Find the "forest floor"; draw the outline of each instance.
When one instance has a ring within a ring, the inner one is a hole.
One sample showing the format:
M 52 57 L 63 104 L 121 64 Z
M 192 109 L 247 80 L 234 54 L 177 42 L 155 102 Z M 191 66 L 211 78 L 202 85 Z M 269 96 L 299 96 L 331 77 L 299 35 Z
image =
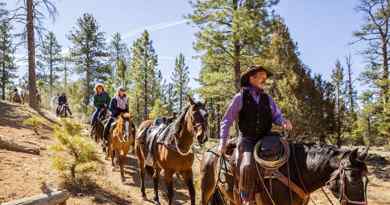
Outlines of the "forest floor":
M 28 147 L 40 149 L 40 154 L 37 155 L 5 150 L 0 148 L 0 203 L 31 196 L 42 193 L 44 187 L 48 187 L 61 188 L 62 179 L 55 170 L 51 168 L 50 154 L 48 147 L 55 143 L 52 133 L 51 125 L 57 123 L 56 117 L 52 114 L 46 111 L 38 113 L 23 105 L 18 105 L 0 101 L 0 139 L 5 140 Z M 137 163 L 136 159 L 133 155 L 129 155 L 127 164 L 125 168 L 126 181 L 122 183 L 120 177 L 119 168 L 112 169 L 110 161 L 105 161 L 103 174 L 94 177 L 93 185 L 84 190 L 71 191 L 72 195 L 66 204 L 70 205 L 82 205 L 99 204 L 103 205 L 116 204 L 120 205 L 131 204 L 142 204 L 146 205 L 153 204 L 151 200 L 144 200 L 141 195 L 139 187 L 140 183 L 137 168 Z M 390 153 L 383 148 L 376 148 L 370 150 L 372 160 L 369 161 L 369 168 L 370 172 L 369 179 L 368 194 L 369 204 L 374 205 L 381 205 L 390 204 Z M 181 180 L 175 180 L 175 198 L 176 204 L 190 204 L 187 189 Z M 33 131 L 31 127 L 25 126 L 22 121 L 34 115 L 42 116 L 46 122 L 44 127 L 38 130 L 38 135 Z M 199 161 L 196 160 L 194 167 L 195 177 L 195 185 L 197 188 L 197 205 L 199 202 L 199 178 L 196 171 L 199 170 Z M 151 177 L 146 176 L 146 189 L 148 198 L 152 199 L 154 195 L 153 193 Z M 321 192 L 316 192 L 311 196 L 317 204 L 328 204 Z M 160 190 L 160 196 L 162 204 L 166 204 L 165 187 L 161 181 Z M 99 153 L 103 159 L 103 153 Z

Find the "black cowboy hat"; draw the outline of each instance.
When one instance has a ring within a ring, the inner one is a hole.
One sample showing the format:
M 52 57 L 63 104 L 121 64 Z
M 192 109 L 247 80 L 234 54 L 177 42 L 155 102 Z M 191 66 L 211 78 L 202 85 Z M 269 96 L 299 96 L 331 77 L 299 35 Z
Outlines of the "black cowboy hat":
M 240 79 L 240 83 L 241 87 L 249 86 L 249 77 L 255 74 L 260 71 L 263 71 L 267 73 L 267 77 L 269 78 L 273 76 L 272 72 L 269 71 L 269 70 L 262 66 L 258 65 L 252 65 L 254 66 L 250 66 L 247 70 L 243 72 Z

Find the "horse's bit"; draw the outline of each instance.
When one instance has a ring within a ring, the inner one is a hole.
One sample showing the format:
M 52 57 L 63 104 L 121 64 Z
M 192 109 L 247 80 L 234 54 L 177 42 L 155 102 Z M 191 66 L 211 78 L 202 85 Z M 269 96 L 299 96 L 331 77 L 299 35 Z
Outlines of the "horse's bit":
M 358 201 L 350 200 L 346 194 L 346 188 L 347 184 L 345 182 L 346 178 L 345 173 L 347 171 L 358 171 L 357 169 L 353 168 L 349 168 L 344 165 L 344 163 L 341 163 L 339 169 L 337 170 L 337 174 L 335 174 L 327 183 L 326 181 L 326 186 L 330 187 L 329 186 L 330 182 L 338 180 L 337 179 L 337 177 L 340 177 L 340 184 L 339 191 L 340 189 L 339 196 L 339 200 L 342 205 L 352 204 L 361 205 L 367 205 L 367 188 L 368 180 L 366 175 L 364 175 L 363 185 L 364 187 L 364 201 Z

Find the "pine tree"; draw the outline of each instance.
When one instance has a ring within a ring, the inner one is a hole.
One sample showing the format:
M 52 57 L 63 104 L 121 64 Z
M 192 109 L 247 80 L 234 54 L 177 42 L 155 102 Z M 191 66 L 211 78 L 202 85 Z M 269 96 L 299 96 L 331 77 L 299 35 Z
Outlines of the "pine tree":
M 39 107 L 37 96 L 36 77 L 36 54 L 35 50 L 36 46 L 36 32 L 40 38 L 44 26 L 43 24 L 43 20 L 46 16 L 44 15 L 47 14 L 54 20 L 57 13 L 56 5 L 50 0 L 25 0 L 27 1 L 22 1 L 24 5 L 21 8 L 22 13 L 15 15 L 14 19 L 18 20 L 19 22 L 23 22 L 25 29 L 23 36 L 27 41 L 28 59 L 28 76 L 29 104 L 33 109 L 38 109 Z
M 62 64 L 61 48 L 53 32 L 49 32 L 45 37 L 43 42 L 39 51 L 38 60 L 39 60 L 38 65 L 42 65 L 41 69 L 45 71 L 43 75 L 43 79 L 47 79 L 47 83 L 49 86 L 49 97 L 53 97 L 53 90 L 54 86 L 59 78 L 58 73 L 62 71 L 61 62 Z
M 272 6 L 276 5 L 277 1 L 267 0 L 242 1 L 236 0 L 229 1 L 219 0 L 213 1 L 198 1 L 192 2 L 193 12 L 188 17 L 194 25 L 198 27 L 199 31 L 196 35 L 196 41 L 193 47 L 201 54 L 200 58 L 202 62 L 201 72 L 198 80 L 201 87 L 197 90 L 203 98 L 209 102 L 213 102 L 214 106 L 218 106 L 217 113 L 223 113 L 229 101 L 235 93 L 239 91 L 240 87 L 239 81 L 241 72 L 253 64 L 254 57 L 261 55 L 267 44 L 270 30 L 269 28 L 271 17 L 268 12 Z M 219 129 L 219 121 L 216 119 L 209 119 L 210 126 Z M 210 130 L 211 133 L 216 133 L 216 130 Z M 218 115 L 209 115 L 216 117 Z
M 161 99 L 163 104 L 167 105 L 168 113 L 172 114 L 170 113 L 174 112 L 174 96 L 175 98 L 174 91 L 174 84 L 172 83 L 167 83 L 167 82 L 164 78 L 162 85 L 162 97 Z
M 118 84 L 123 87 L 127 87 L 127 80 L 128 82 L 127 73 L 127 67 L 126 62 L 122 59 L 118 59 L 116 62 L 116 75 L 119 83 Z
M 126 44 L 123 40 L 120 34 L 116 32 L 112 35 L 112 39 L 109 46 L 110 54 L 110 60 L 114 66 L 113 65 L 113 69 L 111 73 L 113 79 L 115 79 L 115 77 L 119 77 L 120 74 L 114 74 L 117 72 L 122 72 L 123 75 L 123 70 L 119 71 L 118 70 L 125 68 L 123 67 L 119 68 L 118 66 L 123 66 L 127 67 L 126 63 L 127 59 L 128 61 L 129 51 Z M 123 78 L 122 80 L 119 84 L 123 83 Z M 123 86 L 125 85 L 120 85 Z
M 390 24 L 390 6 L 389 1 L 367 0 L 360 0 L 357 9 L 359 12 L 364 14 L 365 20 L 360 29 L 354 33 L 355 37 L 360 41 L 366 43 L 367 48 L 362 52 L 370 62 L 365 73 L 366 78 L 375 88 L 380 90 L 380 99 L 383 106 L 389 101 L 390 92 L 389 73 L 389 55 L 390 31 L 388 28 Z
M 331 111 L 327 108 L 332 104 L 328 95 L 330 87 L 328 83 L 323 80 L 321 76 L 317 75 L 312 77 L 309 69 L 303 64 L 299 58 L 299 52 L 296 44 L 291 37 L 288 28 L 280 17 L 276 17 L 273 22 L 272 31 L 269 45 L 263 55 L 263 56 L 256 58 L 256 63 L 264 65 L 273 70 L 274 76 L 269 81 L 268 91 L 280 107 L 286 118 L 290 119 L 294 123 L 294 128 L 291 134 L 296 137 L 301 137 L 308 141 L 319 140 L 324 143 L 329 133 L 331 133 L 332 126 L 324 126 L 324 121 L 328 122 L 327 125 L 330 125 L 328 116 L 332 115 Z
M 102 58 L 108 56 L 105 50 L 105 44 L 104 33 L 100 31 L 100 27 L 97 22 L 95 18 L 90 14 L 87 13 L 80 17 L 77 21 L 76 27 L 74 27 L 69 36 L 69 39 L 72 43 L 71 54 L 73 59 L 78 67 L 78 73 L 85 74 L 84 81 L 84 104 L 87 105 L 89 104 L 89 100 L 93 92 L 93 83 L 98 80 L 102 80 L 106 79 L 109 72 L 108 67 L 103 65 Z
M 353 73 L 352 72 L 352 60 L 351 55 L 349 55 L 345 57 L 345 59 L 347 70 L 346 88 L 347 92 L 347 96 L 349 112 L 353 114 L 355 113 L 356 109 L 356 93 L 354 85 L 354 82 L 352 78 Z
M 12 29 L 13 29 L 9 22 L 7 21 L 2 21 L 0 25 L 0 67 L 1 79 L 0 83 L 2 96 L 2 99 L 5 100 L 6 92 L 6 88 L 10 85 L 11 81 L 11 80 L 16 78 L 16 68 L 14 52 L 15 52 L 15 45 L 13 42 L 13 37 L 11 33 Z
M 335 67 L 332 71 L 331 79 L 332 77 L 332 83 L 334 87 L 335 95 L 335 108 L 336 116 L 335 120 L 336 122 L 336 142 L 338 146 L 341 146 L 342 142 L 342 136 L 344 129 L 345 124 L 344 123 L 345 110 L 344 97 L 345 93 L 344 86 L 344 69 L 341 64 L 339 60 L 337 60 L 335 66 Z
M 216 71 L 223 72 L 227 75 L 231 75 L 229 78 L 233 83 L 233 92 L 240 89 L 239 81 L 242 67 L 245 70 L 251 63 L 252 56 L 258 56 L 266 44 L 269 21 L 268 9 L 277 3 L 277 1 L 271 1 L 257 0 L 244 2 L 237 0 L 229 1 L 217 0 L 215 1 L 197 1 L 192 3 L 194 11 L 188 17 L 200 30 L 196 35 L 197 39 L 195 45 L 196 50 L 203 53 L 202 57 L 203 69 L 207 69 L 211 72 Z
M 186 66 L 185 62 L 185 58 L 183 54 L 179 54 L 175 61 L 175 68 L 173 73 L 172 74 L 172 81 L 174 84 L 174 91 L 175 97 L 174 101 L 176 105 L 176 111 L 181 111 L 183 107 L 185 97 L 189 90 L 189 70 L 188 66 Z
M 152 42 L 149 37 L 149 33 L 146 31 L 144 31 L 141 37 L 136 40 L 133 44 L 131 51 L 132 55 L 132 59 L 130 67 L 131 72 L 132 88 L 133 97 L 131 100 L 133 112 L 137 114 L 136 119 L 138 121 L 145 120 L 149 118 L 149 113 L 153 105 L 156 98 L 156 84 L 160 82 L 157 81 L 157 76 L 158 72 L 157 67 L 157 55 L 153 47 Z

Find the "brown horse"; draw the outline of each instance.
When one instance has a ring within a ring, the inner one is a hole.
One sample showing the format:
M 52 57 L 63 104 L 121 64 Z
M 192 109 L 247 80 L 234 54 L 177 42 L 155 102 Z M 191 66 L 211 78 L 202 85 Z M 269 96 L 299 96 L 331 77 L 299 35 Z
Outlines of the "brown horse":
M 367 168 L 364 161 L 367 155 L 367 150 L 360 154 L 357 149 L 353 150 L 342 150 L 330 145 L 302 144 L 290 144 L 291 155 L 286 164 L 281 167 L 280 172 L 286 176 L 290 176 L 288 181 L 291 186 L 294 182 L 295 187 L 291 189 L 276 179 L 267 179 L 260 183 L 261 168 L 257 170 L 258 174 L 258 178 L 254 178 L 263 189 L 256 199 L 257 204 L 264 205 L 280 204 L 299 205 L 306 205 L 310 198 L 311 193 L 320 188 L 327 186 L 342 205 L 367 205 Z M 226 161 L 226 155 L 221 159 L 213 148 L 204 154 L 201 165 L 201 191 L 202 205 L 240 204 L 239 195 L 235 189 L 238 178 L 230 171 L 235 168 L 226 168 L 230 165 L 235 166 Z
M 115 166 L 114 162 L 116 157 L 118 163 L 119 163 L 122 181 L 125 181 L 124 170 L 124 165 L 126 161 L 128 153 L 130 149 L 134 144 L 135 136 L 135 127 L 132 121 L 132 116 L 128 113 L 121 113 L 116 121 L 115 127 L 110 135 L 108 145 L 108 149 L 107 153 L 108 157 L 111 157 L 112 165 Z
M 207 121 L 207 113 L 204 104 L 200 103 L 196 103 L 188 96 L 189 104 L 184 109 L 177 119 L 166 127 L 160 133 L 156 134 L 156 141 L 152 140 L 152 146 L 148 146 L 146 142 L 153 138 L 153 125 L 152 121 L 144 121 L 140 126 L 136 141 L 136 152 L 140 172 L 141 182 L 141 191 L 144 198 L 146 198 L 144 178 L 146 169 L 153 178 L 155 195 L 154 199 L 155 203 L 160 204 L 158 195 L 159 177 L 160 171 L 163 170 L 169 203 L 171 205 L 173 201 L 173 175 L 176 173 L 180 174 L 186 183 L 188 188 L 191 200 L 191 204 L 195 205 L 195 191 L 193 183 L 193 174 L 192 167 L 194 160 L 194 154 L 190 151 L 195 137 L 200 145 L 207 141 L 206 133 L 208 124 Z M 152 164 L 146 162 L 150 147 L 155 150 L 150 153 L 153 158 Z M 163 139 L 162 141 L 157 139 Z

